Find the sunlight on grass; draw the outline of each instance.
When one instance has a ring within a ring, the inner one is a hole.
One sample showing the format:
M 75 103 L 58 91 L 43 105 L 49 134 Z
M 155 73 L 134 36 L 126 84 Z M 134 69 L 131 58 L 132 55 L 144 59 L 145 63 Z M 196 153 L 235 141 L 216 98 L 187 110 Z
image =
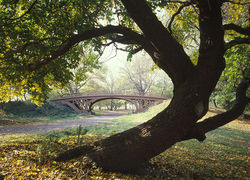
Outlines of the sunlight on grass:
M 181 179 L 250 179 L 249 170 L 248 151 L 250 135 L 250 127 L 248 122 L 240 121 L 236 120 L 222 127 L 207 133 L 207 139 L 201 143 L 195 140 L 190 140 L 178 143 L 174 145 L 169 149 L 161 154 L 153 158 L 140 174 L 125 174 L 108 172 L 104 172 L 93 164 L 90 166 L 80 158 L 66 162 L 55 162 L 53 159 L 58 153 L 78 146 L 88 144 L 129 128 L 141 123 L 149 119 L 166 107 L 169 101 L 167 101 L 150 109 L 150 110 L 144 113 L 127 115 L 119 118 L 112 121 L 112 125 L 101 125 L 90 127 L 78 128 L 69 128 L 63 131 L 56 131 L 39 135 L 9 135 L 1 138 L 0 155 L 0 175 L 6 179 L 17 179 L 25 177 L 27 179 L 123 179 Z M 213 115 L 213 113 L 208 113 L 206 117 Z
M 147 111 L 143 113 L 133 114 L 123 116 L 119 117 L 116 119 L 111 122 L 113 122 L 115 127 L 117 127 L 117 129 L 124 130 L 128 129 L 142 123 L 147 121 L 151 119 L 153 117 L 158 113 L 165 109 L 170 102 L 170 100 L 167 100 L 162 103 L 152 107 Z
M 23 124 L 50 122 L 61 120 L 66 120 L 85 117 L 86 116 L 91 116 L 87 114 L 78 114 L 68 107 L 59 103 L 52 102 L 48 102 L 43 105 L 45 106 L 39 107 L 38 107 L 33 104 L 24 102 L 18 102 L 20 101 L 16 102 L 12 102 L 5 104 L 4 109 L 5 110 L 0 110 L 0 126 L 13 125 L 18 125 Z
M 63 120 L 68 120 L 80 118 L 87 117 L 91 116 L 92 115 L 84 114 L 71 114 L 65 115 L 65 114 L 63 115 L 48 116 L 34 117 L 28 117 L 10 116 L 4 116 L 0 117 L 0 126 L 9 125 L 30 124 L 33 123 L 42 123 L 58 121 Z

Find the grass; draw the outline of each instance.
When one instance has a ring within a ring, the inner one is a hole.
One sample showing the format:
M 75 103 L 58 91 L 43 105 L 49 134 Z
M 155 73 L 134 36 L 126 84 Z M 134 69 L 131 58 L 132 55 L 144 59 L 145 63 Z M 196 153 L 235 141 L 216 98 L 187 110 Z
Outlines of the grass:
M 44 117 L 46 116 L 36 117 L 26 117 L 12 116 L 14 115 L 8 116 L 0 117 L 0 126 L 8 125 L 23 124 L 40 123 L 47 122 L 51 122 L 61 120 L 66 120 L 80 118 L 88 116 L 91 116 L 87 114 L 77 114 L 73 113 L 75 114 L 61 115 L 50 116 Z
M 164 109 L 169 103 L 171 101 L 165 101 L 165 102 L 156 106 L 151 107 L 146 113 L 130 114 L 119 117 L 111 121 L 109 125 L 107 124 L 102 124 L 94 126 L 85 127 L 81 128 L 80 136 L 81 135 L 101 135 L 110 136 L 110 135 L 118 133 L 133 127 L 146 121 L 150 119 L 160 111 Z M 54 131 L 42 134 L 43 137 L 48 138 L 59 138 L 71 136 L 74 136 L 78 134 L 78 128 L 67 128 L 61 131 Z
M 25 124 L 43 122 L 50 122 L 60 120 L 64 120 L 76 118 L 81 118 L 85 116 L 90 116 L 86 114 L 78 114 L 73 111 L 73 110 L 66 106 L 58 103 L 53 102 L 49 102 L 45 103 L 42 107 L 38 107 L 28 102 L 21 102 L 16 101 L 18 102 L 10 102 L 1 106 L 3 106 L 1 110 L 0 111 L 0 126 L 8 125 L 21 124 Z
M 249 123 L 236 120 L 222 127 L 208 133 L 205 141 L 201 143 L 195 140 L 190 140 L 178 143 L 159 155 L 150 160 L 149 164 L 144 169 L 142 174 L 125 174 L 104 172 L 93 164 L 90 168 L 81 158 L 62 163 L 53 161 L 52 158 L 58 153 L 77 146 L 87 144 L 132 127 L 143 122 L 147 119 L 149 119 L 161 109 L 165 107 L 168 102 L 151 108 L 148 112 L 124 116 L 112 121 L 112 126 L 97 126 L 85 128 L 81 128 L 81 133 L 79 133 L 79 128 L 71 129 L 67 129 L 63 131 L 57 131 L 35 136 L 20 135 L 16 136 L 5 136 L 2 140 L 0 148 L 0 173 L 7 179 L 16 179 L 24 177 L 27 179 L 144 179 L 238 179 L 250 179 L 249 168 L 249 155 L 248 151 L 250 135 Z M 214 114 L 209 112 L 206 116 L 211 116 Z

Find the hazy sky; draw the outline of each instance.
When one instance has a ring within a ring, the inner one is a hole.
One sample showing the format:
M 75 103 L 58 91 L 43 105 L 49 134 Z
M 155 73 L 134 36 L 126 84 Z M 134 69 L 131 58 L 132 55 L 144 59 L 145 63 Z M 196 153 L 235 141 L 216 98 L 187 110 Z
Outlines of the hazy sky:
M 118 75 L 123 67 L 124 67 L 126 63 L 131 63 L 127 61 L 127 55 L 128 53 L 118 50 L 116 53 L 115 47 L 110 46 L 105 49 L 104 53 L 100 59 L 100 62 L 103 62 L 103 65 L 108 67 L 109 71 L 111 71 L 113 75 Z M 147 55 L 141 52 L 138 53 L 133 56 L 133 57 L 132 61 L 138 58 L 145 56 L 150 59 L 151 58 Z M 120 49 L 123 46 L 119 46 Z
M 122 51 L 117 51 L 116 53 L 115 47 L 107 47 L 104 52 L 104 53 L 100 59 L 100 62 L 103 62 L 105 67 L 106 66 L 107 66 L 110 72 L 111 70 L 114 75 L 120 74 L 119 73 L 122 67 L 126 64 L 127 60 L 127 53 Z

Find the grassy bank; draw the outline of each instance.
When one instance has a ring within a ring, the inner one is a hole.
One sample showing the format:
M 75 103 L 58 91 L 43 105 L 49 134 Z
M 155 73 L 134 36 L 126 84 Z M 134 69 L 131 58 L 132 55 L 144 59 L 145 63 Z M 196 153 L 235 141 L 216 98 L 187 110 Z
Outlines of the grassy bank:
M 49 122 L 59 120 L 63 120 L 75 118 L 79 118 L 84 116 L 88 116 L 85 114 L 79 114 L 75 113 L 72 109 L 66 106 L 59 103 L 51 102 L 46 102 L 43 106 L 39 107 L 31 103 L 27 102 L 19 101 L 15 101 L 17 102 L 10 102 L 5 104 L 1 104 L 0 113 L 0 126 L 8 125 L 23 124 L 33 123 L 40 122 Z
M 94 126 L 77 128 L 67 128 L 61 131 L 55 131 L 46 133 L 42 135 L 43 137 L 52 139 L 55 138 L 55 139 L 62 138 L 70 136 L 83 135 L 100 135 L 109 136 L 113 134 L 118 133 L 133 127 L 144 122 L 145 122 L 150 119 L 155 115 L 162 110 L 168 105 L 170 101 L 167 101 L 163 103 L 156 106 L 151 107 L 148 111 L 144 113 L 132 114 L 121 116 L 111 121 L 110 124 L 102 124 Z
M 192 140 L 181 142 L 176 144 L 166 151 L 154 158 L 150 160 L 149 164 L 140 171 L 140 174 L 130 174 L 110 173 L 104 172 L 94 164 L 90 166 L 81 160 L 81 158 L 62 163 L 51 160 L 58 153 L 77 146 L 87 144 L 134 126 L 150 118 L 166 105 L 162 104 L 152 108 L 148 112 L 120 117 L 112 122 L 113 126 L 99 126 L 84 128 L 68 129 L 64 131 L 57 131 L 35 136 L 5 136 L 2 140 L 0 148 L 0 174 L 7 179 L 16 179 L 24 177 L 28 179 L 144 179 L 238 179 L 250 179 L 249 170 L 248 151 L 250 134 L 250 130 L 248 122 L 238 121 L 234 121 L 226 125 L 207 134 L 207 139 L 202 143 Z M 210 112 L 207 116 L 214 115 Z

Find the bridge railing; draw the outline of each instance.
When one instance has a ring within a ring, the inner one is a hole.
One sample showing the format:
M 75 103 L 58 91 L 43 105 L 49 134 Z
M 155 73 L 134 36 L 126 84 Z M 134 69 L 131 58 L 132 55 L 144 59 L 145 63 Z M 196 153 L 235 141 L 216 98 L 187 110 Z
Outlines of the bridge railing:
M 138 97 L 146 97 L 144 98 L 148 97 L 157 98 L 169 99 L 168 97 L 164 97 L 155 95 L 151 95 L 150 93 L 150 95 L 142 96 L 138 94 L 124 94 L 114 93 L 106 94 L 102 93 L 104 94 L 88 93 L 76 93 L 72 94 L 65 94 L 62 96 L 57 96 L 53 98 L 50 99 L 62 99 L 67 98 L 82 97 L 86 97 L 90 96 L 88 97 L 99 96 L 97 97 L 106 96 L 124 96 L 133 97 L 131 96 Z

